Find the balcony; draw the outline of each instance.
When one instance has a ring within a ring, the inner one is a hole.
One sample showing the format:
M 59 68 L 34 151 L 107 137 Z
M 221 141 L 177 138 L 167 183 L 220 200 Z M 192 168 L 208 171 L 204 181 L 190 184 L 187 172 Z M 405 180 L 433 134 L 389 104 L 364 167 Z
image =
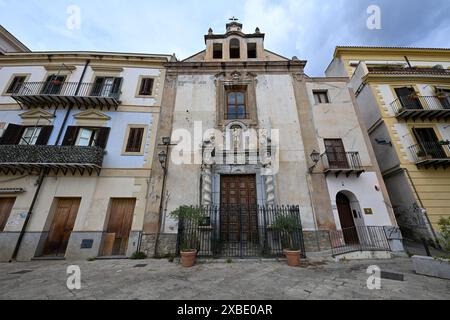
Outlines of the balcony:
M 450 119 L 450 98 L 444 96 L 440 97 L 436 96 L 404 96 L 397 99 L 390 104 L 397 118 L 405 120 L 438 120 L 446 120 Z
M 322 156 L 322 160 L 324 168 L 325 175 L 334 174 L 338 177 L 342 173 L 348 177 L 352 174 L 355 174 L 358 178 L 366 170 L 363 168 L 359 153 L 357 152 L 327 152 Z
M 120 103 L 119 99 L 120 95 L 120 87 L 113 84 L 104 84 L 88 83 L 68 82 L 49 81 L 45 82 L 27 82 L 23 84 L 12 94 L 12 98 L 16 100 L 20 105 L 28 108 L 32 107 L 51 108 L 64 107 L 62 108 L 73 107 L 84 108 L 95 107 L 111 109 L 112 108 L 117 109 Z
M 412 145 L 409 149 L 413 157 L 414 161 L 418 167 L 423 167 L 427 168 L 433 166 L 431 167 L 437 168 L 441 167 L 445 169 L 450 166 L 450 146 L 439 142 L 428 142 L 417 145 Z
M 82 176 L 86 171 L 91 175 L 95 172 L 99 174 L 102 167 L 104 152 L 103 148 L 95 147 L 61 146 L 45 146 L 23 145 L 0 145 L 0 172 L 7 174 L 11 173 L 15 174 L 20 173 L 20 174 L 41 172 L 42 170 L 47 169 L 57 174 L 61 172 L 65 175 L 71 172 L 74 176 L 78 171 Z

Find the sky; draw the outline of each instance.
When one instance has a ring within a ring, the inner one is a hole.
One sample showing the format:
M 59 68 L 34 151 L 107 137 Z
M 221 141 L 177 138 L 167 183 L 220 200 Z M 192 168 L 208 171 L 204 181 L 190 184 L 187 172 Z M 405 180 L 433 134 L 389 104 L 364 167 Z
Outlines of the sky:
M 444 0 L 226 0 L 177 0 L 156 1 L 152 0 L 20 0 L 0 0 L 0 23 L 33 51 L 60 51 L 64 50 L 85 51 L 108 51 L 165 54 L 175 54 L 180 59 L 188 57 L 204 49 L 204 36 L 210 27 L 218 34 L 223 33 L 229 18 L 235 16 L 244 26 L 244 32 L 253 33 L 257 26 L 266 34 L 265 48 L 290 58 L 294 56 L 308 61 L 306 73 L 312 76 L 322 76 L 331 59 L 336 45 L 439 47 L 450 48 L 450 0 Z M 380 9 L 380 20 L 373 20 L 375 12 L 367 9 L 374 5 Z M 371 22 L 372 29 L 367 27 L 367 19 Z

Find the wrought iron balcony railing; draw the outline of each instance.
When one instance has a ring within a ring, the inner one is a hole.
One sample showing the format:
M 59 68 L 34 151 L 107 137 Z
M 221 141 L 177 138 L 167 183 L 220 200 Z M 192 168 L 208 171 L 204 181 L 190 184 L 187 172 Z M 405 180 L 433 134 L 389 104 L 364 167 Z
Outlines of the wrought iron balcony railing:
M 121 94 L 121 86 L 112 84 L 84 83 L 54 81 L 49 81 L 45 82 L 28 82 L 24 83 L 19 87 L 15 89 L 12 96 L 19 104 L 27 106 L 55 107 L 60 106 L 66 107 L 70 105 L 81 107 L 96 107 L 117 108 L 120 103 L 119 99 Z
M 409 119 L 415 120 L 418 119 L 450 119 L 450 98 L 446 96 L 438 97 L 440 96 L 416 96 L 402 96 L 391 103 L 391 107 L 397 118 L 408 120 Z
M 46 146 L 24 145 L 0 145 L 0 171 L 6 174 L 11 173 L 39 172 L 44 169 L 48 169 L 57 173 L 61 171 L 65 174 L 70 172 L 74 174 L 79 171 L 82 175 L 86 170 L 90 175 L 95 171 L 99 174 L 102 167 L 104 155 L 104 150 L 99 147 L 63 146 Z
M 348 176 L 354 173 L 359 177 L 365 170 L 362 164 L 359 152 L 326 152 L 322 157 L 325 174 L 335 173 L 337 177 L 340 173 L 344 173 Z
M 342 230 L 330 231 L 330 240 L 332 247 L 333 256 L 360 251 L 391 251 L 390 245 L 386 235 L 385 228 L 377 226 L 358 226 L 360 227 L 345 228 Z
M 450 146 L 445 142 L 426 142 L 419 144 L 408 147 L 413 157 L 414 161 L 417 165 L 421 165 L 428 166 L 430 165 L 435 166 L 442 166 L 446 167 L 450 165 Z

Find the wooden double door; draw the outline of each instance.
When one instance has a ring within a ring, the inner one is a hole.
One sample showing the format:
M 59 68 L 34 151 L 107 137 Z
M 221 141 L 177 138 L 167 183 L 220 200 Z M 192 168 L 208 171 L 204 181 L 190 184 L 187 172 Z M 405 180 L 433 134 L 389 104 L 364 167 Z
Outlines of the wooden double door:
M 46 242 L 44 250 L 44 256 L 64 256 L 67 248 L 70 237 L 74 227 L 77 215 L 81 200 L 80 198 L 61 198 L 56 200 L 57 201 L 53 219 Z
M 15 202 L 15 198 L 0 198 L 0 232 L 3 232 L 8 220 L 13 207 Z
M 129 240 L 134 214 L 136 203 L 136 199 L 132 198 L 126 198 L 120 199 L 111 199 L 110 213 L 107 232 L 103 241 L 103 249 L 102 256 L 125 256 L 127 252 Z
M 221 240 L 225 242 L 258 242 L 258 223 L 257 202 L 256 175 L 223 175 L 221 178 L 220 220 L 221 236 Z

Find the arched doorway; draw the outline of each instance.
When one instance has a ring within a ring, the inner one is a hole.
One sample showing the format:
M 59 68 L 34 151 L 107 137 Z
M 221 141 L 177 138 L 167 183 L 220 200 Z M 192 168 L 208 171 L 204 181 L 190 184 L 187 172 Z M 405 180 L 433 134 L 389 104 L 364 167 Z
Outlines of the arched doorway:
M 359 244 L 359 239 L 357 230 L 354 218 L 354 210 L 352 210 L 351 201 L 344 193 L 341 192 L 337 194 L 336 201 L 341 226 L 344 238 L 346 244 Z

